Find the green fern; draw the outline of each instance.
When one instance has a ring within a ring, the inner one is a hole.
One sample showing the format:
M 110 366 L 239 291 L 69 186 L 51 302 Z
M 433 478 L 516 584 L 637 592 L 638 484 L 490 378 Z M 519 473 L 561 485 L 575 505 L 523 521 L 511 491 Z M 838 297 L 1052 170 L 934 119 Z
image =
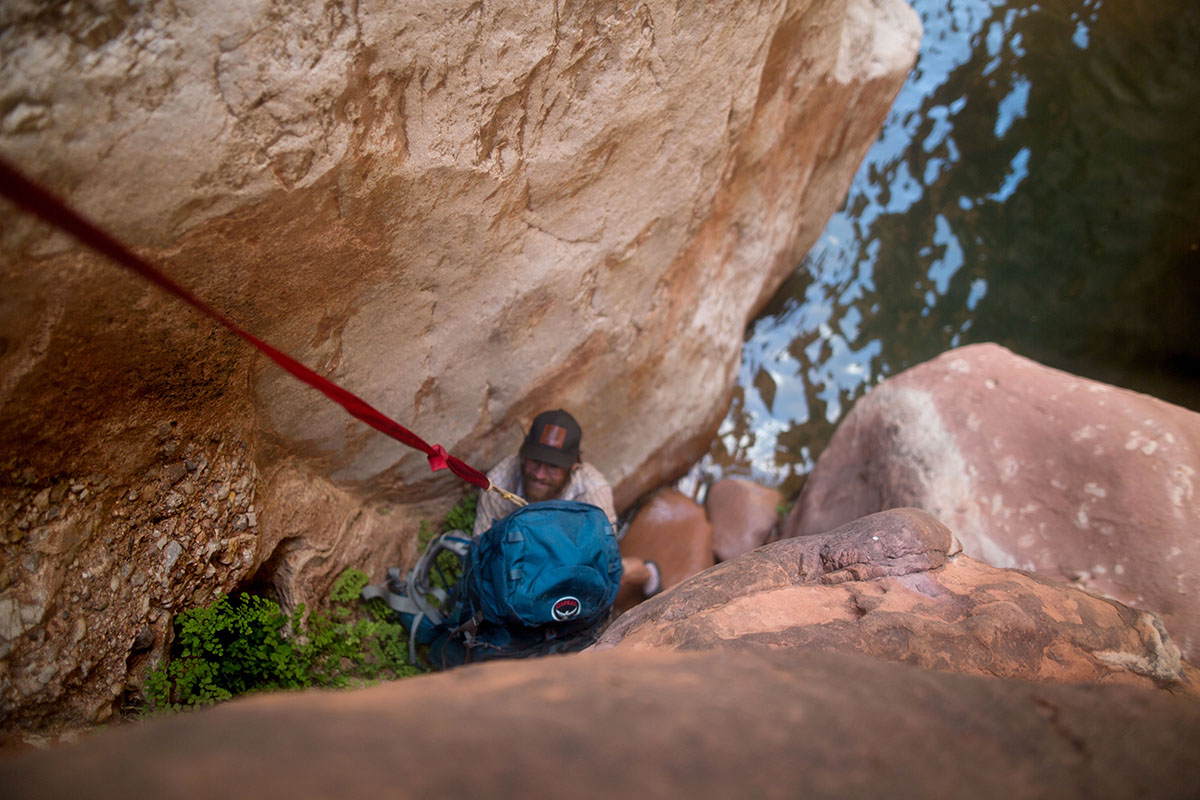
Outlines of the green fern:
M 470 536 L 473 532 L 476 516 L 478 496 L 474 491 L 463 497 L 445 516 L 441 527 L 442 531 L 460 530 Z
M 370 581 L 364 572 L 350 567 L 332 585 L 328 612 L 318 610 L 308 613 L 302 604 L 288 616 L 273 599 L 246 593 L 218 597 L 210 605 L 184 611 L 175 619 L 176 639 L 172 657 L 147 674 L 144 688 L 151 708 L 178 710 L 216 703 L 241 694 L 268 690 L 347 686 L 364 681 L 405 677 L 422 671 L 408 662 L 408 634 L 381 600 L 361 602 L 361 590 Z M 459 530 L 471 534 L 476 516 L 476 494 L 471 492 L 456 504 L 438 527 L 422 521 L 417 538 L 422 548 L 440 531 Z M 448 590 L 461 576 L 461 562 L 452 553 L 443 553 L 438 560 L 440 575 L 435 571 L 434 583 Z
M 249 692 L 314 687 L 342 687 L 369 680 L 404 677 L 420 672 L 407 661 L 406 635 L 401 625 L 358 602 L 359 593 L 368 580 L 363 572 L 348 568 L 333 585 L 330 614 L 317 611 L 308 614 L 302 604 L 287 616 L 274 600 L 251 594 L 218 597 L 212 604 L 180 613 L 176 621 L 175 656 L 149 673 L 145 685 L 147 697 L 157 709 L 203 706 Z

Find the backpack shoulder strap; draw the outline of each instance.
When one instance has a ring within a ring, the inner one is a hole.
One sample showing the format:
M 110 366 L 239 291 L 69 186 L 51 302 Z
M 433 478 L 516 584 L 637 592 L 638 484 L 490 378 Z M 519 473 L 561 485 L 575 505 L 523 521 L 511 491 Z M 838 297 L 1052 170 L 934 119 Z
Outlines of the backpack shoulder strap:
M 447 592 L 430 584 L 430 573 L 442 551 L 449 551 L 464 559 L 470 548 L 471 539 L 460 531 L 450 531 L 435 538 L 429 543 L 413 568 L 406 573 L 394 567 L 388 569 L 388 579 L 384 585 L 369 585 L 363 588 L 361 595 L 364 600 L 381 599 L 394 611 L 398 613 L 410 631 L 409 652 L 410 663 L 417 664 L 416 646 L 418 634 L 426 621 L 436 628 L 447 624 L 446 605 L 449 600 Z

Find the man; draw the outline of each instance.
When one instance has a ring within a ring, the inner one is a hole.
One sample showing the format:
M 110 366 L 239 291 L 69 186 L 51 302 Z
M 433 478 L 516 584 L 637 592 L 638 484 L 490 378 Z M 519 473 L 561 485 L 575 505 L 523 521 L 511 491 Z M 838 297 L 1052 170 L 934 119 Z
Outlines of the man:
M 591 504 L 603 509 L 615 530 L 617 523 L 612 490 L 599 470 L 582 460 L 580 450 L 582 431 L 575 419 L 565 410 L 544 411 L 536 417 L 518 453 L 503 460 L 487 474 L 489 479 L 495 485 L 532 503 L 550 500 L 568 500 Z M 622 585 L 640 585 L 646 598 L 661 590 L 661 574 L 656 563 L 633 558 L 622 558 Z M 478 535 L 490 528 L 493 523 L 517 509 L 516 504 L 493 492 L 481 491 L 478 503 L 474 534 Z

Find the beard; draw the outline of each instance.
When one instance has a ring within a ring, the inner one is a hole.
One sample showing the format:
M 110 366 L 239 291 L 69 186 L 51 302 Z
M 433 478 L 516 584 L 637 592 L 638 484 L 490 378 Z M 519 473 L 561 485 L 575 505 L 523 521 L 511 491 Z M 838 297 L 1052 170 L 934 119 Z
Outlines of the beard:
M 547 480 L 543 477 L 539 477 L 533 474 L 528 470 L 523 470 L 523 476 L 525 495 L 525 499 L 531 502 L 538 502 L 555 499 L 560 496 L 570 479 L 570 470 L 565 470 L 561 479 L 556 482 Z

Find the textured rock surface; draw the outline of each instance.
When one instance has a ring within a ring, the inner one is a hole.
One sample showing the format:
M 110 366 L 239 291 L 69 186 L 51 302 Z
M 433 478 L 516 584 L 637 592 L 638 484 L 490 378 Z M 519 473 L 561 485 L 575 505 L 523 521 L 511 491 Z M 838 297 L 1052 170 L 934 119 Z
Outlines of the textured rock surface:
M 1027 798 L 1192 798 L 1200 779 L 1200 704 L 1125 687 L 1053 686 L 939 673 L 861 658 L 811 653 L 696 654 L 611 652 L 482 665 L 358 691 L 267 696 L 238 701 L 219 708 L 95 735 L 76 746 L 0 763 L 0 777 L 9 798 L 154 796 L 186 798 L 405 797 L 814 797 L 973 797 L 1003 800 Z
M 948 528 L 918 509 L 896 509 L 859 519 L 825 534 L 783 540 L 721 564 L 618 618 L 593 648 L 750 650 L 784 648 L 859 653 L 934 669 L 1051 682 L 1127 683 L 1149 687 L 1159 686 L 1200 697 L 1200 673 L 1187 665 L 1154 616 L 1028 573 L 995 568 L 957 552 L 958 546 Z
M 998 566 L 1028 569 L 1109 595 L 1133 606 L 1157 612 L 1188 658 L 1200 656 L 1200 501 L 1195 492 L 1200 463 L 1200 415 L 1148 396 L 1100 384 L 1039 365 L 993 344 L 958 349 L 883 382 L 855 405 L 820 458 L 788 522 L 787 534 L 798 535 L 826 530 L 863 515 L 895 506 L 917 506 L 947 523 L 961 539 L 965 552 Z
M 778 490 L 742 480 L 726 479 L 714 483 L 709 489 L 704 503 L 713 529 L 713 551 L 718 560 L 729 560 L 767 542 L 781 521 L 779 507 L 785 499 Z
M 920 25 L 901 0 L 766 0 L 716 8 L 707 3 L 288 3 L 275 1 L 128 4 L 103 0 L 89 4 L 4 3 L 0 18 L 4 90 L 0 110 L 0 151 L 243 324 L 483 469 L 513 450 L 531 416 L 543 407 L 568 406 L 585 425 L 587 457 L 610 475 L 623 506 L 706 447 L 723 411 L 746 320 L 799 260 L 838 203 L 915 56 Z M 347 564 L 378 570 L 403 555 L 428 504 L 447 506 L 459 486 L 449 477 L 430 478 L 424 458 L 367 429 L 250 355 L 228 335 L 47 229 L 6 209 L 0 244 L 0 492 L 5 547 L 0 595 L 0 697 L 8 726 L 103 719 L 137 677 L 139 660 L 158 657 L 171 611 L 251 579 L 274 582 L 286 598 L 313 600 Z M 176 452 L 204 456 L 207 466 L 177 477 Z M 149 656 L 127 649 L 147 625 L 158 633 Z M 250 486 L 225 491 L 248 474 Z
M 673 489 L 664 489 L 654 494 L 638 512 L 621 543 L 622 556 L 655 561 L 660 567 L 663 586 L 669 588 L 713 565 L 713 530 L 702 507 L 688 497 Z M 615 607 L 621 611 L 633 606 L 643 599 L 638 587 L 631 586 L 619 595 Z

